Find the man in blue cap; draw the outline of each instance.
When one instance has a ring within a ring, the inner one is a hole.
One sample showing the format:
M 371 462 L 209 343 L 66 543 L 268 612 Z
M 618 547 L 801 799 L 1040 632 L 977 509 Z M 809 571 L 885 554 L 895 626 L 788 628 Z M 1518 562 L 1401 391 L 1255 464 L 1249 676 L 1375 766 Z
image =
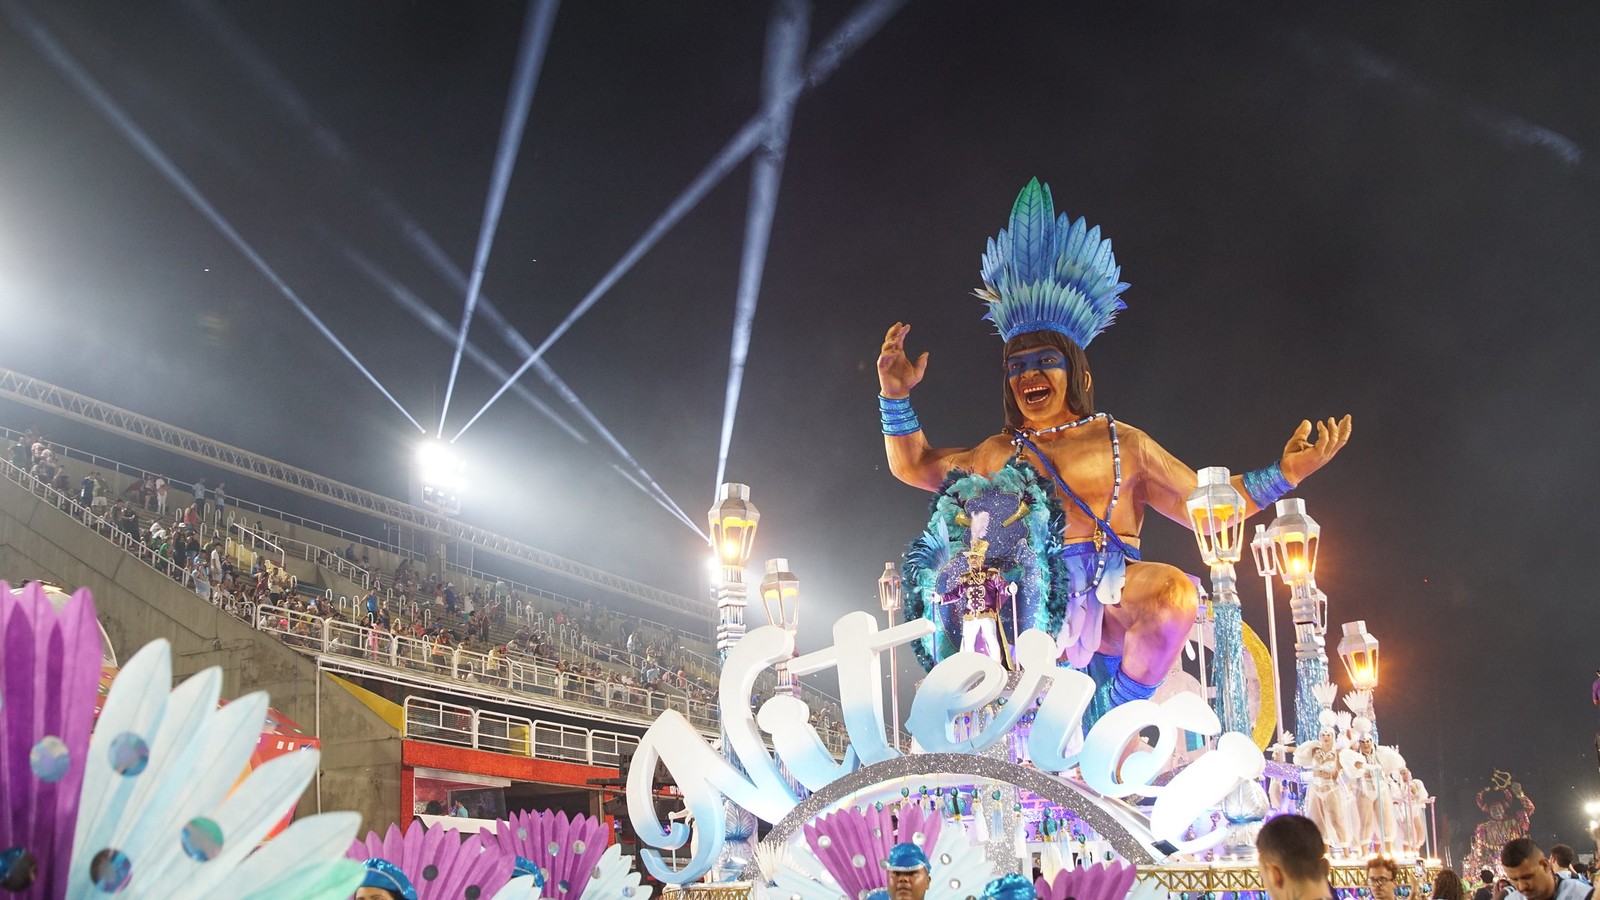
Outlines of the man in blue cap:
M 931 882 L 931 874 L 928 858 L 922 849 L 914 843 L 899 843 L 892 848 L 886 861 L 890 900 L 923 900 Z
M 380 858 L 372 858 L 365 861 L 366 870 L 364 878 L 354 895 L 354 900 L 418 900 L 418 893 L 408 878 L 398 865 Z
M 981 895 L 982 900 L 1036 900 L 1037 894 L 1034 884 L 1026 877 L 1017 873 L 1009 873 L 988 883 Z

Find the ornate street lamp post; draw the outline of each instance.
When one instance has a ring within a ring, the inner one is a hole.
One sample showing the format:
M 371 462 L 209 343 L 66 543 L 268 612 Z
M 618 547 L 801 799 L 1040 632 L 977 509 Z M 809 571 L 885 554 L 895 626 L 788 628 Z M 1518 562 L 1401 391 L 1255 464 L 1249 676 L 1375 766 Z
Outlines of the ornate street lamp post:
M 880 605 L 885 614 L 887 627 L 894 627 L 894 615 L 903 605 L 903 587 L 901 574 L 893 562 L 886 562 L 884 571 L 877 583 Z M 889 650 L 890 684 L 891 694 L 893 745 L 900 749 L 900 723 L 897 662 L 895 654 L 895 647 L 891 645 Z
M 1298 740 L 1304 741 L 1319 733 L 1321 706 L 1314 693 L 1314 688 L 1327 683 L 1327 660 L 1325 644 L 1326 595 L 1317 589 L 1314 576 L 1320 539 L 1320 526 L 1306 514 L 1304 501 L 1298 497 L 1277 501 L 1276 517 L 1266 532 L 1272 544 L 1273 567 L 1290 592 L 1290 608 L 1295 630 L 1296 676 L 1296 734 Z
M 1198 471 L 1199 483 L 1185 503 L 1202 558 L 1210 568 L 1212 588 L 1212 608 L 1215 621 L 1214 680 L 1218 692 L 1216 708 L 1224 729 L 1248 735 L 1251 731 L 1243 668 L 1242 618 L 1234 565 L 1242 558 L 1244 497 L 1231 484 L 1229 470 L 1223 467 L 1209 467 Z
M 797 637 L 799 613 L 799 579 L 789 569 L 788 559 L 769 559 L 766 563 L 766 573 L 759 586 L 760 595 L 769 623 L 784 629 L 793 637 Z M 799 686 L 785 661 L 776 666 L 777 684 L 776 694 L 799 697 Z
M 1277 574 L 1272 542 L 1265 525 L 1258 524 L 1250 546 L 1257 573 L 1263 578 L 1267 603 L 1267 616 L 1269 636 L 1269 650 L 1272 667 L 1272 682 L 1275 713 L 1276 740 L 1281 747 L 1283 740 L 1283 706 L 1281 701 L 1279 657 L 1275 616 L 1275 604 L 1273 577 Z
M 750 558 L 760 513 L 749 500 L 749 487 L 743 484 L 725 483 L 719 487 L 716 504 L 708 512 L 711 545 L 720 573 L 716 598 L 718 613 L 716 644 L 719 666 L 725 663 L 729 652 L 745 633 L 744 611 L 747 604 L 747 587 L 743 574 Z M 725 798 L 723 802 L 727 825 L 723 845 L 714 869 L 714 878 L 719 881 L 735 881 L 747 862 L 754 858 L 757 823 L 754 815 Z M 724 722 L 721 727 L 721 744 L 724 758 L 742 772 L 742 766 L 731 749 Z
M 1337 651 L 1344 665 L 1353 690 L 1374 692 L 1379 683 L 1379 641 L 1367 631 L 1364 619 L 1342 624 L 1342 635 Z M 1367 716 L 1372 724 L 1372 734 L 1374 742 L 1378 742 L 1378 734 L 1374 700 L 1369 706 Z

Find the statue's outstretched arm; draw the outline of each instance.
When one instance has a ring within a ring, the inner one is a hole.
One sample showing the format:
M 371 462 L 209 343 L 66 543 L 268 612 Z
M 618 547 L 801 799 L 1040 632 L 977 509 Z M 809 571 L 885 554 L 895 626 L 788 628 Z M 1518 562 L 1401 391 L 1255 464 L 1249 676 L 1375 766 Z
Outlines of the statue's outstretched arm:
M 1288 441 L 1278 462 L 1264 469 L 1234 475 L 1229 481 L 1246 499 L 1245 516 L 1253 515 L 1327 463 L 1348 441 L 1352 428 L 1351 416 L 1347 415 L 1341 420 L 1328 419 L 1317 423 L 1317 440 L 1310 440 L 1312 424 L 1303 420 Z M 1137 490 L 1148 506 L 1189 528 L 1185 502 L 1198 483 L 1197 473 L 1141 431 L 1129 429 L 1134 447 L 1130 448 L 1139 462 Z
M 934 448 L 927 439 L 910 405 L 910 391 L 921 381 L 926 370 L 928 353 L 924 352 L 914 363 L 905 355 L 904 342 L 911 325 L 897 322 L 886 334 L 877 364 L 880 381 L 880 408 L 887 459 L 892 473 L 903 482 L 929 490 L 937 490 L 951 468 L 970 468 L 972 452 L 959 448 Z

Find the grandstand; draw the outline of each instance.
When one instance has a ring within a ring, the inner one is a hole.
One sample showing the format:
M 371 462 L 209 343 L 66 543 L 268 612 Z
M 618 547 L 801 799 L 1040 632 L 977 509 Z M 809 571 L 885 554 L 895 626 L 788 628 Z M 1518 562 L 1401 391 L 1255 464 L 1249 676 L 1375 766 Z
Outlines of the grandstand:
M 15 583 L 33 577 L 94 590 L 108 634 L 124 654 L 158 636 L 172 639 L 180 676 L 214 664 L 224 667 L 226 697 L 265 688 L 276 707 L 323 741 L 324 767 L 300 810 L 358 809 L 375 829 L 416 814 L 508 810 L 538 805 L 599 814 L 606 798 L 590 782 L 612 782 L 649 722 L 665 709 L 677 710 L 708 735 L 716 734 L 715 665 L 709 640 L 712 606 L 707 602 L 700 632 L 644 617 L 625 580 L 585 573 L 576 590 L 554 578 L 542 586 L 448 561 L 441 555 L 319 522 L 307 513 L 275 509 L 250 501 L 248 486 L 229 489 L 224 505 L 195 503 L 195 484 L 168 480 L 162 509 L 156 473 L 12 429 L 1 429 L 10 448 L 0 468 L 0 574 Z M 823 739 L 840 754 L 845 740 L 837 709 L 814 702 Z M 752 702 L 761 702 L 776 685 L 768 672 Z M 41 444 L 48 450 L 44 468 L 37 463 Z

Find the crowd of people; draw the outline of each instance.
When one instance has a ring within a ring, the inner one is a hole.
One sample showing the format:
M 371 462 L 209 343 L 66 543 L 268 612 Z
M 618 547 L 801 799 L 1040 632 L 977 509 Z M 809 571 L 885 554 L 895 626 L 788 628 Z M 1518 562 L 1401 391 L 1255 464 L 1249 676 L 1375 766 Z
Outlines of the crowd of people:
M 1522 836 L 1505 843 L 1499 854 L 1499 870 L 1484 869 L 1478 873 L 1479 885 L 1471 895 L 1472 900 L 1591 900 L 1594 891 L 1591 880 L 1592 869 L 1577 860 L 1572 847 L 1562 844 L 1553 845 L 1547 854 L 1535 841 Z M 1270 900 L 1333 900 L 1337 895 L 1330 879 L 1329 845 L 1315 822 L 1304 816 L 1289 814 L 1272 817 L 1261 828 L 1256 841 L 1260 877 Z M 1371 900 L 1389 900 L 1414 895 L 1399 864 L 1389 856 L 1377 855 L 1365 861 L 1366 884 Z M 1466 900 L 1468 886 L 1453 869 L 1443 867 L 1419 893 L 1434 900 Z
M 295 575 L 263 553 L 258 542 L 244 539 L 230 556 L 227 534 L 216 527 L 229 503 L 226 481 L 209 488 L 203 476 L 186 489 L 157 473 L 142 473 L 117 492 L 104 472 L 90 467 L 74 482 L 63 453 L 38 429 L 30 429 L 10 446 L 10 461 L 81 509 L 83 522 L 107 537 L 119 531 L 130 550 L 137 549 L 157 568 L 214 605 L 294 645 L 378 658 L 391 637 L 402 638 L 406 653 L 395 655 L 397 664 L 603 706 L 653 713 L 669 707 L 696 710 L 708 718 L 716 708 L 716 667 L 706 654 L 690 649 L 696 638 L 679 630 L 582 601 L 549 600 L 541 605 L 504 582 L 476 579 L 460 587 L 439 573 L 423 573 L 414 559 L 402 559 L 392 573 L 378 572 L 365 545 L 328 551 L 371 574 L 366 594 L 354 605 L 341 605 L 314 591 L 301 591 Z M 812 699 L 813 721 L 829 744 L 843 744 L 845 732 L 837 709 Z M 774 690 L 769 678 L 751 700 L 759 706 Z M 259 541 L 277 538 L 258 524 Z M 322 627 L 331 622 L 357 628 Z

